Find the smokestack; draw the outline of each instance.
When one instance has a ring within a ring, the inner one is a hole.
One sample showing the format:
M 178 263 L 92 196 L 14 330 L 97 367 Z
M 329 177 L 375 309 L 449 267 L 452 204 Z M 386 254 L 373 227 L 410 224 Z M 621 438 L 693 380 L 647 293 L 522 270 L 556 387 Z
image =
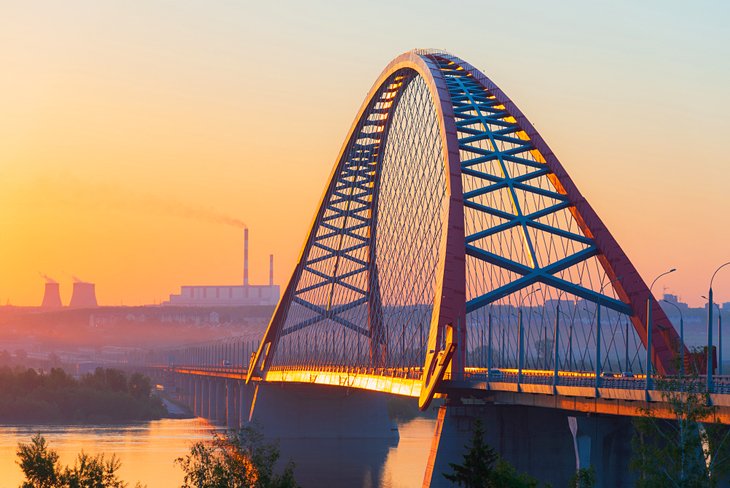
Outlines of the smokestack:
M 249 286 L 249 275 L 248 271 L 249 267 L 248 254 L 248 230 L 247 226 L 244 230 L 244 283 L 243 281 L 244 286 Z
M 274 284 L 274 256 L 272 253 L 270 256 L 270 261 L 269 282 L 269 286 L 273 286 Z
M 45 289 L 44 296 L 42 302 L 41 307 L 47 309 L 54 309 L 61 308 L 62 304 L 60 296 L 59 284 L 57 282 L 49 281 L 45 283 Z
M 69 304 L 69 308 L 93 308 L 98 306 L 95 294 L 95 284 L 86 282 L 76 281 L 73 285 L 73 291 L 71 300 Z

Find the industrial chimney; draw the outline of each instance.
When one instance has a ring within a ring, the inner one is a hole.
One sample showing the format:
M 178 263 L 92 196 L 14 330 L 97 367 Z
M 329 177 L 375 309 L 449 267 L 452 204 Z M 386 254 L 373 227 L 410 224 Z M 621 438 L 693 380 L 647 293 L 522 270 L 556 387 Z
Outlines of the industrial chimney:
M 72 308 L 93 308 L 98 306 L 95 294 L 95 284 L 79 281 L 73 283 L 73 291 L 69 307 Z
M 247 226 L 244 230 L 244 273 L 243 284 L 246 288 L 249 284 L 249 274 L 248 269 L 249 271 L 248 250 L 248 229 Z
M 42 302 L 41 307 L 45 309 L 56 309 L 62 307 L 62 301 L 61 303 L 59 284 L 54 281 L 47 281 L 45 285 L 45 289 L 44 296 Z
M 269 286 L 273 286 L 274 284 L 274 256 L 272 253 L 270 256 L 270 260 L 269 281 Z

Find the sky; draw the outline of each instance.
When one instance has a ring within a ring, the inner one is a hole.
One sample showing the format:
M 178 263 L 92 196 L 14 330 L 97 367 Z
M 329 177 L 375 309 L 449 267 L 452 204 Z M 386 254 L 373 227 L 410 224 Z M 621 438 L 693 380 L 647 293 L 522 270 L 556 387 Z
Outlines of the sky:
M 730 257 L 727 135 L 730 131 L 730 31 L 727 27 L 730 8 L 725 2 L 616 1 L 610 2 L 471 1 L 266 2 L 162 0 L 51 2 L 3 0 L 0 9 L 0 304 L 35 305 L 42 299 L 43 273 L 60 282 L 63 301 L 70 299 L 72 276 L 96 283 L 98 302 L 106 305 L 159 303 L 185 284 L 239 284 L 242 280 L 242 224 L 251 231 L 251 283 L 267 283 L 269 253 L 276 255 L 275 281 L 283 286 L 289 278 L 331 167 L 361 102 L 385 65 L 400 53 L 418 47 L 444 48 L 480 68 L 512 98 L 537 128 L 647 282 L 670 267 L 679 269 L 655 286 L 699 307 L 713 271 Z M 730 266 L 717 274 L 713 288 L 718 301 L 730 301 Z

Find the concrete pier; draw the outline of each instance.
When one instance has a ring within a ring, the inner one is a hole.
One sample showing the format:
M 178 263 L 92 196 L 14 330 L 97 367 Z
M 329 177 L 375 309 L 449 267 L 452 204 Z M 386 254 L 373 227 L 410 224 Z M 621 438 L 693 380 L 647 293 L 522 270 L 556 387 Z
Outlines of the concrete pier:
M 274 384 L 258 383 L 254 395 L 251 421 L 260 426 L 267 438 L 398 438 L 397 426 L 388 418 L 387 403 L 387 394 L 368 391 L 320 385 L 296 384 Z
M 634 480 L 629 469 L 631 435 L 632 431 L 631 420 L 624 417 L 602 416 L 585 417 L 573 412 L 533 407 L 488 404 L 480 405 L 447 404 L 439 408 L 439 414 L 423 484 L 424 487 L 439 488 L 453 486 L 442 474 L 454 471 L 448 463 L 462 463 L 466 448 L 471 442 L 475 420 L 480 419 L 485 433 L 485 441 L 520 472 L 525 472 L 536 478 L 542 483 L 549 483 L 553 486 L 566 486 L 578 467 L 585 468 L 592 466 L 596 474 L 596 488 L 621 488 L 634 486 Z

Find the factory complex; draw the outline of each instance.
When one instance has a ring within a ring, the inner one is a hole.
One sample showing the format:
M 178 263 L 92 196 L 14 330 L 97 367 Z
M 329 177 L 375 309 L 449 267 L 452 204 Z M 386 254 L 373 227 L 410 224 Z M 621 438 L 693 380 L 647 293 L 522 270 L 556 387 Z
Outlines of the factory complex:
M 187 307 L 226 307 L 249 306 L 274 306 L 278 303 L 280 295 L 280 287 L 274 284 L 274 255 L 269 255 L 269 285 L 250 285 L 249 280 L 249 271 L 248 248 L 249 235 L 247 227 L 244 232 L 243 285 L 200 285 L 182 286 L 179 294 L 171 294 L 168 300 L 160 304 L 164 306 Z M 95 284 L 77 280 L 73 285 L 72 296 L 68 308 L 94 308 L 98 306 L 95 291 Z M 47 279 L 44 296 L 40 308 L 48 310 L 59 309 L 63 307 L 60 295 L 59 283 L 51 279 Z

